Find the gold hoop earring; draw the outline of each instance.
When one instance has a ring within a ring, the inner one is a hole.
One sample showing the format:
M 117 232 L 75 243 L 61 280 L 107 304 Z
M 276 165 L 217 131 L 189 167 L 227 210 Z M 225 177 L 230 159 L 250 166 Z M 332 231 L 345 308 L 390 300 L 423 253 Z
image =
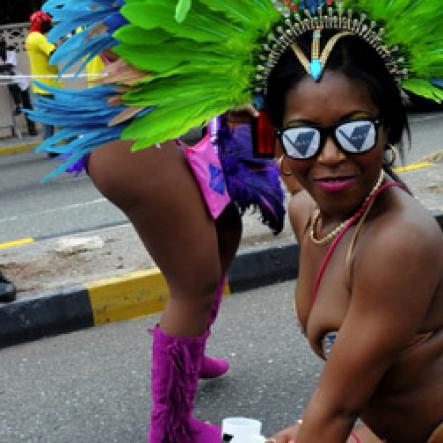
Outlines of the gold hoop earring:
M 392 167 L 395 163 L 398 157 L 398 149 L 395 145 L 389 144 L 386 147 L 386 151 L 390 150 L 391 152 L 391 160 L 385 164 L 387 164 L 387 166 Z
M 291 171 L 285 171 L 283 167 L 283 162 L 286 157 L 287 157 L 284 153 L 277 161 L 280 172 L 283 176 L 292 176 L 293 174 L 293 172 Z

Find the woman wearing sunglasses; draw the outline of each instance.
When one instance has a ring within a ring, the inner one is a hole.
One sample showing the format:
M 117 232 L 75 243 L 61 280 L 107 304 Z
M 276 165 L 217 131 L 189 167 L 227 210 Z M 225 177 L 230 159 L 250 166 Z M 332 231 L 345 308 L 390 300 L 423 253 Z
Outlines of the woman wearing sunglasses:
M 217 116 L 251 103 L 268 112 L 272 125 L 264 118 L 258 119 L 257 151 L 272 156 L 275 145 L 274 125 L 284 153 L 280 169 L 296 178 L 305 190 L 295 194 L 290 205 L 291 222 L 301 247 L 300 273 L 295 304 L 303 331 L 315 352 L 326 361 L 324 372 L 303 416 L 303 423 L 276 434 L 277 443 L 342 443 L 348 439 L 358 416 L 365 420 L 367 437 L 397 443 L 441 442 L 443 415 L 443 242 L 438 226 L 391 172 L 393 146 L 399 144 L 408 124 L 399 88 L 443 100 L 442 9 L 437 3 L 412 0 L 161 0 L 130 1 L 126 0 L 49 0 L 46 9 L 65 22 L 58 32 L 84 25 L 88 28 L 58 49 L 58 60 L 74 62 L 109 47 L 121 58 L 107 68 L 104 85 L 81 92 L 56 92 L 52 102 L 42 102 L 36 116 L 42 121 L 55 121 L 66 129 L 41 148 L 62 153 L 68 167 L 86 156 L 93 183 L 127 214 L 170 283 L 172 299 L 154 333 L 151 418 L 149 443 L 221 443 L 220 428 L 196 420 L 191 414 L 198 379 L 205 364 L 204 349 L 215 291 L 220 296 L 224 273 L 236 250 L 240 234 L 238 214 L 231 204 L 219 217 L 209 217 L 210 202 L 203 199 L 205 188 L 197 186 L 198 175 L 183 155 L 189 153 L 174 141 L 192 127 L 210 120 L 210 138 L 219 143 L 227 135 Z M 242 169 L 253 160 L 238 163 L 238 157 L 249 144 L 250 134 L 243 125 L 231 151 L 233 161 L 227 162 L 223 149 L 208 149 L 212 156 L 220 155 L 223 172 L 238 170 L 237 184 L 252 183 Z M 217 170 L 208 185 L 217 191 L 221 182 Z M 274 206 L 263 193 L 257 199 L 267 208 Z
M 304 413 L 302 422 L 273 436 L 278 443 L 346 442 L 358 416 L 370 427 L 356 431 L 350 441 L 383 441 L 405 443 L 441 442 L 443 417 L 443 238 L 437 224 L 392 172 L 394 146 L 400 146 L 403 134 L 408 130 L 406 113 L 398 87 L 377 52 L 359 37 L 346 35 L 337 40 L 320 78 L 314 79 L 303 65 L 303 54 L 310 54 L 315 37 L 310 31 L 287 49 L 270 75 L 267 92 L 267 110 L 277 133 L 282 150 L 281 168 L 284 175 L 293 175 L 304 189 L 293 196 L 289 209 L 291 224 L 301 248 L 300 270 L 295 297 L 295 309 L 303 332 L 315 353 L 325 361 L 323 373 Z M 325 44 L 338 34 L 333 31 L 322 31 Z

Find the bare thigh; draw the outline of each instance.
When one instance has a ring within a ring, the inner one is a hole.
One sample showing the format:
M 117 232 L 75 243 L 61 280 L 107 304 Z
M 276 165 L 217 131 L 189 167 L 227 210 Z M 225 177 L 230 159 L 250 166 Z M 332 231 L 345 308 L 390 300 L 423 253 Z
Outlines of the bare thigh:
M 161 149 L 153 147 L 134 153 L 130 153 L 130 142 L 113 142 L 98 149 L 90 157 L 88 164 L 88 171 L 94 183 L 101 193 L 124 212 L 129 218 L 147 249 L 163 273 L 170 287 L 171 295 L 183 298 L 214 291 L 222 272 L 222 266 L 219 251 L 219 239 L 226 236 L 223 226 L 218 236 L 216 225 L 209 215 L 202 196 L 185 158 L 172 141 L 164 144 Z
M 206 330 L 209 315 L 221 276 L 225 272 L 235 255 L 241 237 L 241 223 L 239 215 L 234 205 L 230 205 L 215 223 L 210 216 L 200 190 L 184 156 L 173 143 L 165 143 L 160 150 L 154 147 L 134 153 L 130 153 L 130 143 L 114 142 L 100 148 L 91 155 L 88 164 L 88 172 L 99 191 L 125 213 L 134 226 L 146 248 L 161 270 L 168 282 L 171 298 L 161 318 L 160 325 L 167 333 L 178 336 L 199 336 Z

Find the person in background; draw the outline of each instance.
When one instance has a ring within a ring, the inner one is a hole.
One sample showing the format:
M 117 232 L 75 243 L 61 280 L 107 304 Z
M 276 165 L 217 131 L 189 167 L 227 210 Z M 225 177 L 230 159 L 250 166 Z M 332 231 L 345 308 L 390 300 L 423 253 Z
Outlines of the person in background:
M 52 87 L 58 87 L 59 83 L 56 77 L 58 74 L 58 67 L 50 65 L 49 61 L 52 54 L 55 50 L 56 46 L 48 42 L 46 35 L 52 27 L 52 17 L 42 11 L 38 11 L 30 16 L 31 27 L 25 42 L 25 46 L 30 62 L 31 75 L 37 77 L 37 81 L 42 84 Z M 48 97 L 52 95 L 33 82 L 32 89 L 33 94 Z M 48 138 L 54 134 L 54 126 L 43 124 L 44 131 L 43 136 L 44 139 Z M 53 76 L 52 78 L 47 76 Z
M 23 78 L 17 78 L 7 85 L 16 107 L 14 114 L 18 116 L 21 112 L 21 107 L 32 110 L 32 106 L 29 91 L 30 84 L 28 80 Z M 7 50 L 6 40 L 0 39 L 0 74 L 5 75 L 21 76 L 22 74 L 17 68 L 17 58 L 15 52 Z M 33 136 L 37 135 L 35 123 L 33 122 L 25 115 L 29 135 Z
M 88 87 L 92 87 L 97 85 L 97 80 L 100 78 L 96 75 L 99 74 L 103 70 L 105 66 L 105 62 L 102 57 L 101 55 L 97 55 L 91 60 L 87 63 L 86 68 L 86 72 L 88 76 L 87 83 L 88 81 Z

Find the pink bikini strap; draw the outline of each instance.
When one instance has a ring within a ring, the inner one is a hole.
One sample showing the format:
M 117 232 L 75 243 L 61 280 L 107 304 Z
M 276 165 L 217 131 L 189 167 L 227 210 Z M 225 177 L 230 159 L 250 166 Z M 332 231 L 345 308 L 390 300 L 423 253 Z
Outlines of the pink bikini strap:
M 351 432 L 351 437 L 358 443 L 362 443 L 362 441 L 359 437 L 355 432 Z
M 316 278 L 312 294 L 312 303 L 314 304 L 317 298 L 319 288 L 321 281 L 326 269 L 328 263 L 331 258 L 334 251 L 338 244 L 345 234 L 349 229 L 364 213 L 367 208 L 377 196 L 387 189 L 391 187 L 396 186 L 401 188 L 409 192 L 407 188 L 404 184 L 394 181 L 390 181 L 381 186 L 376 192 L 372 194 L 362 206 L 358 212 L 353 216 L 343 228 L 338 235 L 331 244 L 321 264 L 320 269 Z

